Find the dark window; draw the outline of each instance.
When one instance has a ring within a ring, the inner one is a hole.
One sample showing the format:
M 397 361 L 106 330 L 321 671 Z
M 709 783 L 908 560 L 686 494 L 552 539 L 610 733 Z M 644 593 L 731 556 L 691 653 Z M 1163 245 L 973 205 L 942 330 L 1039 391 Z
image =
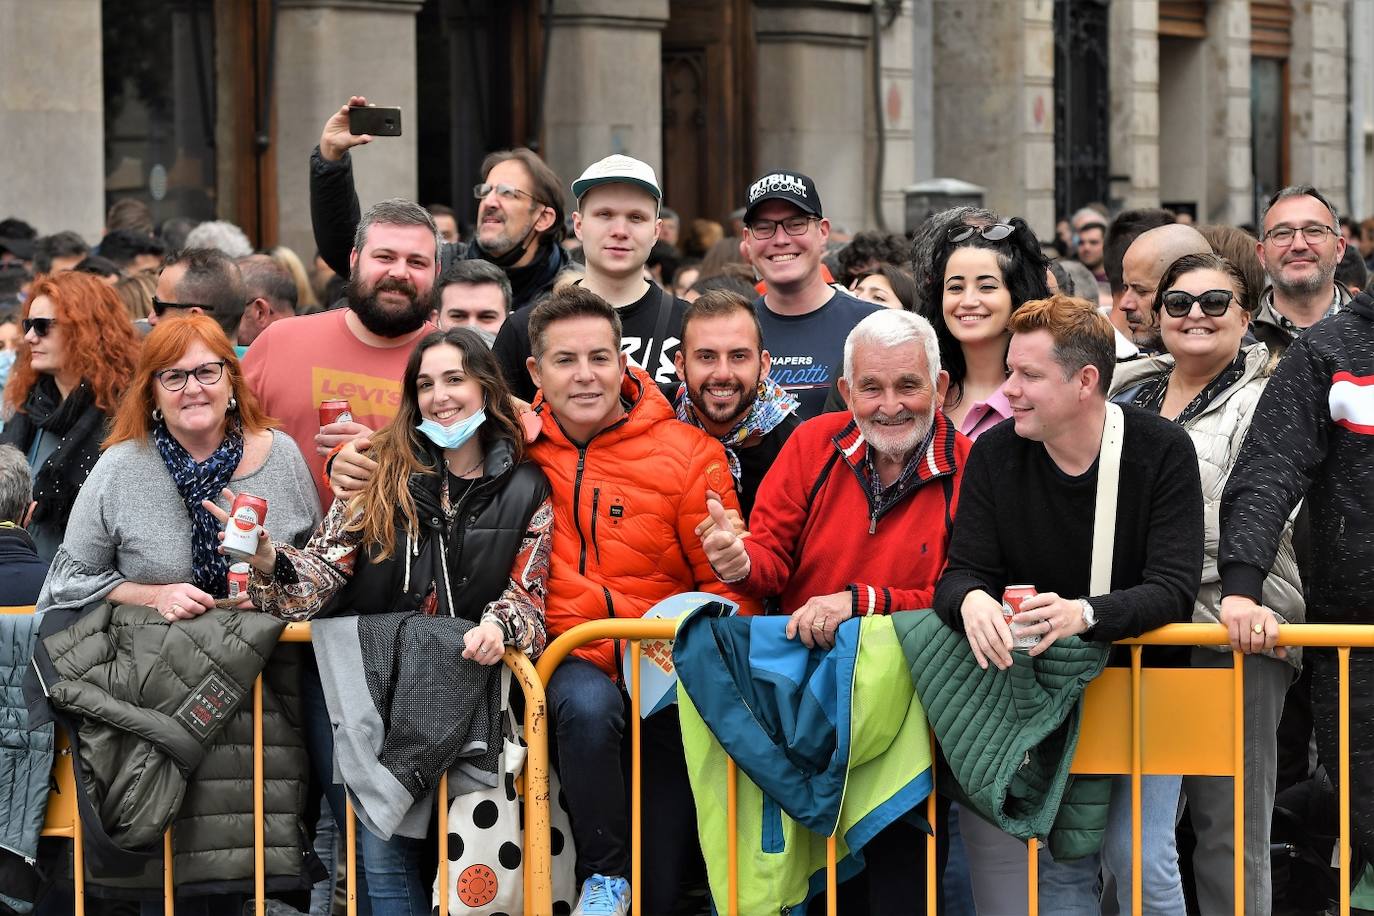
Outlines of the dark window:
M 1055 109 L 1055 198 L 1057 215 L 1067 215 L 1089 202 L 1107 202 L 1109 192 L 1109 139 L 1110 103 L 1108 69 L 1108 0 L 1054 0 L 1055 65 L 1054 89 Z

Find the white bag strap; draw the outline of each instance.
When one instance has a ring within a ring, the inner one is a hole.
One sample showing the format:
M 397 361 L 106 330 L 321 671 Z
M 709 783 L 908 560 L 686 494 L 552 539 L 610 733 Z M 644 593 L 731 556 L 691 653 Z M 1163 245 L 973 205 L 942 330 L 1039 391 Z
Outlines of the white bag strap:
M 1093 540 L 1091 559 L 1090 595 L 1103 595 L 1110 591 L 1121 453 L 1124 434 L 1124 418 L 1120 407 L 1109 402 L 1106 407 L 1098 471 Z

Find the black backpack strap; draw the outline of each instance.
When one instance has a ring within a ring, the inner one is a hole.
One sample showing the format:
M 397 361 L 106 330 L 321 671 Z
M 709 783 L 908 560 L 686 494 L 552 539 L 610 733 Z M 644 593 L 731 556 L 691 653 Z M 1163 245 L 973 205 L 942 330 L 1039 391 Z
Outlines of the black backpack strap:
M 655 324 L 654 335 L 650 347 L 646 352 L 644 369 L 648 372 L 651 381 L 657 382 L 656 374 L 659 368 L 660 358 L 665 349 L 665 336 L 675 302 L 674 296 L 664 287 L 659 287 L 660 293 L 660 302 Z
M 947 474 L 941 478 L 941 483 L 944 495 L 944 509 L 945 527 L 947 539 L 952 538 L 952 530 L 953 526 L 952 513 L 952 503 L 954 492 L 954 478 L 952 474 Z

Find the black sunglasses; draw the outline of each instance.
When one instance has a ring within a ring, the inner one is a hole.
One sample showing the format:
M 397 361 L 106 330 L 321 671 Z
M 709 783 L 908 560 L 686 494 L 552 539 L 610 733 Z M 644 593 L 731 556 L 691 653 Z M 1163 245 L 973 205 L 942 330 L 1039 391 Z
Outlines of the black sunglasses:
M 22 327 L 25 335 L 31 331 L 39 338 L 45 338 L 49 333 L 53 325 L 57 323 L 57 319 L 40 317 L 41 318 L 26 318 L 22 320 Z
M 152 305 L 155 314 L 160 318 L 169 309 L 184 310 L 199 309 L 203 312 L 210 313 L 214 311 L 214 307 L 209 305 L 197 303 L 189 303 L 167 302 L 153 296 Z
M 1233 291 L 1221 289 L 1213 289 L 1195 296 L 1181 290 L 1170 290 L 1160 297 L 1159 304 L 1171 317 L 1182 318 L 1190 313 L 1195 302 L 1199 305 L 1204 315 L 1211 317 L 1220 317 L 1226 313 L 1235 297 Z
M 1015 227 L 1005 223 L 996 223 L 985 227 L 971 226 L 955 226 L 950 228 L 947 234 L 948 240 L 952 243 L 959 243 L 969 239 L 976 233 L 986 240 L 994 242 L 1001 241 L 1007 238 L 1015 231 Z

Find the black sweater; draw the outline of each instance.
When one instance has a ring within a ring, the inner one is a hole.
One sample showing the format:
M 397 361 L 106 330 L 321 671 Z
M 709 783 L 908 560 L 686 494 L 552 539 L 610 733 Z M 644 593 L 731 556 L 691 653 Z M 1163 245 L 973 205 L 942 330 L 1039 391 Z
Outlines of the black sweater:
M 1203 551 L 1203 504 L 1196 453 L 1187 432 L 1175 424 L 1137 408 L 1123 407 L 1125 422 L 1110 593 L 1089 595 L 1092 540 L 1098 465 L 1073 478 L 1060 471 L 1041 443 L 1016 436 L 1011 419 L 980 436 L 973 447 L 964 473 L 947 566 L 935 590 L 935 611 L 955 629 L 963 631 L 960 607 L 968 592 L 980 588 L 999 600 L 1006 584 L 1025 583 L 1068 599 L 1089 598 L 1098 622 L 1084 637 L 1103 642 L 1135 636 L 1168 623 L 1189 621 L 1200 582 Z
M 1243 594 L 1260 601 L 1262 583 L 1275 558 L 1279 536 L 1294 506 L 1306 495 L 1312 543 L 1308 615 L 1310 622 L 1374 623 L 1374 419 L 1374 299 L 1362 292 L 1339 313 L 1314 325 L 1290 345 L 1256 406 L 1253 420 L 1223 494 L 1220 517 L 1221 533 L 1218 558 L 1223 595 Z

